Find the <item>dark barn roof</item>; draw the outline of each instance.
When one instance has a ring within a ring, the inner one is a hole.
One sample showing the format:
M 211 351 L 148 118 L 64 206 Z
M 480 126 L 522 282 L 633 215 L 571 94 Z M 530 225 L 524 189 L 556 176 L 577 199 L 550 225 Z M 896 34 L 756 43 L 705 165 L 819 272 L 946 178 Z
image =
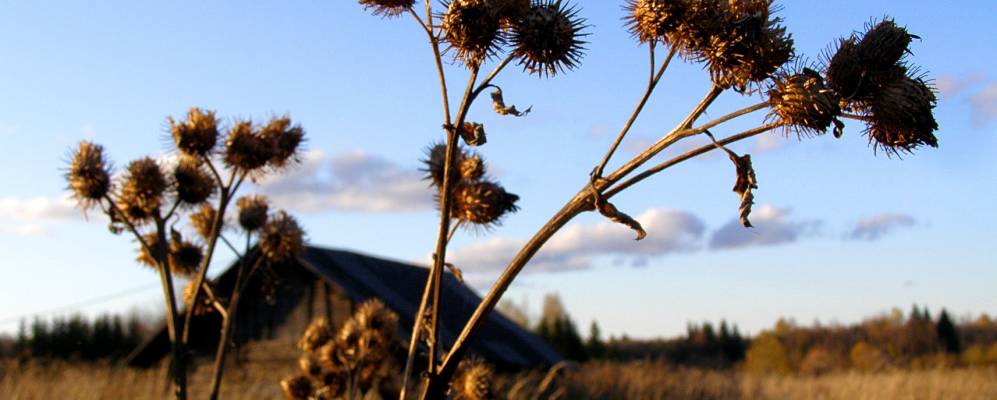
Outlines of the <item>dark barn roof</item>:
M 356 303 L 375 298 L 380 299 L 399 316 L 399 336 L 407 346 L 411 333 L 411 329 L 428 272 L 427 268 L 347 251 L 321 248 L 309 246 L 298 260 L 297 267 L 306 270 L 342 291 L 347 298 Z M 522 328 L 497 312 L 492 312 L 468 350 L 472 353 L 497 366 L 505 368 L 520 368 L 555 364 L 562 358 L 540 337 Z M 450 274 L 444 274 L 443 281 L 440 334 L 442 343 L 451 344 L 481 300 L 471 289 L 459 282 Z M 134 366 L 149 366 L 169 355 L 169 342 L 165 327 L 134 351 L 127 362 Z M 219 317 L 212 315 L 196 318 L 192 325 L 192 338 L 199 338 L 198 343 L 191 343 L 192 347 L 203 346 L 208 349 L 218 338 Z M 230 268 L 216 279 L 217 290 L 225 297 L 231 289 L 235 268 Z M 240 306 L 240 315 L 245 307 Z

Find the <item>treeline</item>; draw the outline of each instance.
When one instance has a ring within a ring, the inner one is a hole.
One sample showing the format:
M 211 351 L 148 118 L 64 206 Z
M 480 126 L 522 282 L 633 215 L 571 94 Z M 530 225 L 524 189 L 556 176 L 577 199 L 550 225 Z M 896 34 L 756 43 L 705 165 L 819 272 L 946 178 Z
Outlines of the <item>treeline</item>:
M 55 317 L 48 321 L 38 318 L 28 324 L 22 320 L 15 338 L 5 347 L 2 355 L 8 357 L 43 359 L 54 359 L 80 361 L 94 361 L 101 360 L 116 361 L 128 355 L 136 346 L 142 342 L 148 330 L 147 325 L 139 315 L 133 314 L 124 318 L 119 315 L 105 314 L 91 319 L 79 314 L 66 317 Z
M 899 310 L 849 326 L 798 326 L 790 321 L 780 320 L 772 329 L 764 331 L 754 338 L 746 354 L 744 365 L 745 370 L 764 372 L 818 374 L 834 370 L 850 369 L 872 371 L 896 368 L 913 369 L 962 366 L 997 365 L 997 324 L 985 314 L 975 320 L 956 323 L 944 308 L 937 316 L 933 316 L 928 309 L 915 306 L 906 316 Z
M 735 325 L 723 321 L 715 325 L 708 322 L 689 325 L 684 336 L 669 339 L 636 340 L 625 337 L 602 340 L 598 326 L 594 321 L 589 329 L 588 338 L 584 340 L 557 295 L 547 295 L 540 319 L 531 325 L 525 312 L 506 306 L 504 312 L 542 336 L 565 358 L 577 361 L 596 359 L 662 361 L 677 366 L 722 369 L 735 368 L 757 372 L 819 374 L 831 371 L 850 369 L 868 371 L 891 369 L 914 369 L 965 366 L 997 365 L 997 322 L 985 314 L 974 320 L 955 321 L 945 309 L 934 316 L 926 307 L 915 306 L 906 314 L 898 310 L 852 325 L 825 325 L 801 326 L 781 318 L 773 328 L 762 332 L 753 338 L 743 337 Z

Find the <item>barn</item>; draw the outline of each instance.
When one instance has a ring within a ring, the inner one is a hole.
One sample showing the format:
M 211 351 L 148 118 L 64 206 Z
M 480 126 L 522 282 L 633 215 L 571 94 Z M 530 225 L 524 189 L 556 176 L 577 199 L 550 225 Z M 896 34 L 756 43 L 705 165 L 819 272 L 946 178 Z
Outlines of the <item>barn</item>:
M 308 246 L 296 262 L 274 267 L 270 279 L 256 273 L 240 303 L 233 340 L 236 347 L 231 353 L 237 362 L 268 363 L 290 363 L 300 356 L 294 345 L 311 320 L 322 316 L 337 326 L 341 326 L 352 314 L 357 305 L 369 299 L 378 298 L 398 315 L 400 348 L 406 348 L 428 272 L 427 268 L 349 251 Z M 526 330 L 498 313 L 492 313 L 468 351 L 501 369 L 517 369 L 553 365 L 562 359 L 541 337 Z M 469 288 L 449 274 L 444 274 L 440 334 L 443 343 L 452 343 L 481 299 Z M 190 346 L 195 355 L 211 356 L 219 337 L 220 317 L 213 313 L 195 317 L 191 324 Z M 164 326 L 131 353 L 127 361 L 130 366 L 145 367 L 156 365 L 170 354 L 168 334 Z M 221 297 L 227 298 L 236 280 L 234 264 L 215 279 L 216 290 Z

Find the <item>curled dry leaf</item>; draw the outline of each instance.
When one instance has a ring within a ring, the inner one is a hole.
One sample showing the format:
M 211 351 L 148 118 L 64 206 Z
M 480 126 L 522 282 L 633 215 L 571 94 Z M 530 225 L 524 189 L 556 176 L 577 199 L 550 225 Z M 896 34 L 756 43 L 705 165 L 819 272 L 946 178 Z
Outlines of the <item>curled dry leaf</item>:
M 457 132 L 467 145 L 474 147 L 484 145 L 487 141 L 487 139 L 483 124 L 474 122 L 466 122 L 457 128 Z
M 518 117 L 526 116 L 532 110 L 532 106 L 522 111 L 518 110 L 515 105 L 510 106 L 506 106 L 501 88 L 496 86 L 494 91 L 491 94 L 494 109 L 497 114 L 505 116 L 506 115 L 510 115 Z
M 638 221 L 627 214 L 618 210 L 615 206 L 603 197 L 593 186 L 592 189 L 594 204 L 599 213 L 614 222 L 622 224 L 627 226 L 636 232 L 637 236 L 635 240 L 643 240 L 646 236 L 646 232 Z
M 464 283 L 462 272 L 458 267 L 451 263 L 447 262 L 448 263 L 444 263 L 444 264 L 448 270 L 452 273 L 459 283 Z
M 732 190 L 740 195 L 741 201 L 739 209 L 739 216 L 741 224 L 745 227 L 752 227 L 749 218 L 754 200 L 752 190 L 757 188 L 757 179 L 752 164 L 750 154 L 739 156 L 716 141 L 711 133 L 705 132 L 716 147 L 726 152 L 731 160 L 735 164 L 737 178 L 734 186 Z

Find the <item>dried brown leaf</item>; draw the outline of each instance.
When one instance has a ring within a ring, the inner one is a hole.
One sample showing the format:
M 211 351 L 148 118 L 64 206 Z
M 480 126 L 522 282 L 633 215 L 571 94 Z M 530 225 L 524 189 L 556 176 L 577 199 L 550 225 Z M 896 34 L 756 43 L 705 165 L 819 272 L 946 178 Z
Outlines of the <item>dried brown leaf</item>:
M 494 109 L 497 114 L 505 116 L 506 115 L 510 115 L 518 117 L 526 116 L 532 110 L 532 106 L 522 111 L 518 110 L 515 105 L 510 106 L 506 106 L 501 88 L 495 87 L 495 89 L 491 94 Z
M 599 213 L 614 222 L 625 225 L 634 230 L 637 234 L 636 240 L 643 240 L 646 236 L 646 231 L 644 230 L 639 222 L 627 214 L 617 209 L 613 204 L 608 201 L 592 187 L 595 206 Z

